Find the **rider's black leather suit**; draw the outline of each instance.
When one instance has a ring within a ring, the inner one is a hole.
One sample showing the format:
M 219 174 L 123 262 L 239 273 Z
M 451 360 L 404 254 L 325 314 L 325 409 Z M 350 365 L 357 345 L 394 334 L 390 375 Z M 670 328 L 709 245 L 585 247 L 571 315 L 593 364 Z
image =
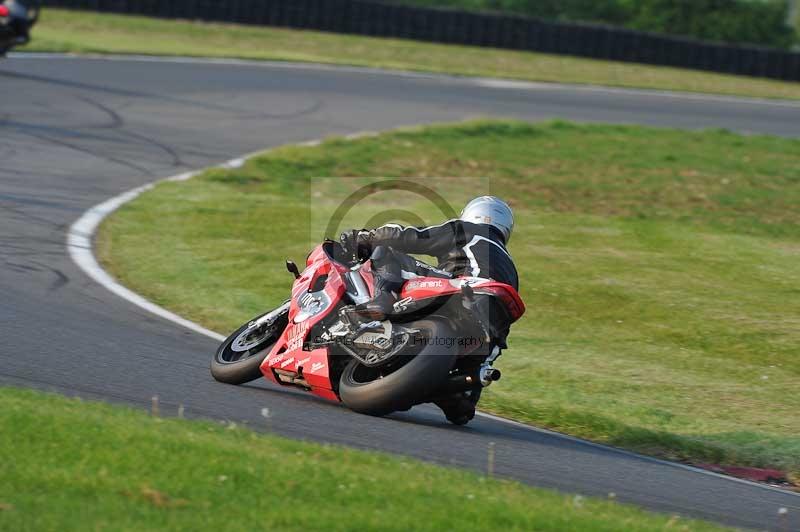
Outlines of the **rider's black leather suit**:
M 393 259 L 401 266 L 401 274 L 405 279 L 414 275 L 437 276 L 467 276 L 488 278 L 508 284 L 518 290 L 518 274 L 512 259 L 507 250 L 500 231 L 489 225 L 472 223 L 456 219 L 435 226 L 419 228 L 405 227 L 395 224 L 387 224 L 369 232 L 363 238 L 370 249 L 377 253 L 378 257 L 373 257 L 373 264 L 383 271 Z M 422 262 L 407 256 L 407 253 L 431 255 L 437 258 L 438 264 L 436 270 Z M 391 251 L 381 250 L 379 246 L 387 246 Z

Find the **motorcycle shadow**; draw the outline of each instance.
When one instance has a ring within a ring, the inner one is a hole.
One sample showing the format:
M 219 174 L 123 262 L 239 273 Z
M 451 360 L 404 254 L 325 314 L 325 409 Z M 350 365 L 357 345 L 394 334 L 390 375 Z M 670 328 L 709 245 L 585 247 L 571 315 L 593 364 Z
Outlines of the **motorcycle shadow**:
M 411 410 L 397 412 L 381 417 L 374 417 L 361 414 L 349 410 L 344 404 L 326 400 L 301 390 L 272 384 L 265 381 L 258 381 L 237 386 L 254 393 L 267 393 L 282 399 L 290 398 L 293 402 L 297 401 L 309 406 L 329 407 L 335 409 L 339 412 L 346 412 L 353 416 L 357 416 L 363 419 L 371 419 L 376 421 L 385 420 L 385 422 L 404 423 L 412 425 L 436 428 L 443 428 L 461 431 L 470 426 L 457 426 L 448 422 L 440 409 L 431 403 L 427 403 L 414 406 Z
M 421 428 L 444 430 L 466 436 L 489 438 L 499 441 L 514 441 L 520 443 L 533 443 L 549 445 L 584 447 L 583 442 L 566 440 L 553 433 L 534 427 L 477 416 L 466 425 L 460 426 L 454 425 L 447 421 L 440 409 L 432 403 L 417 405 L 407 411 L 395 412 L 383 417 L 371 417 L 351 411 L 341 403 L 329 401 L 300 390 L 276 385 L 263 380 L 237 386 L 259 396 L 265 392 L 279 400 L 290 400 L 295 408 L 330 408 L 337 413 L 372 421 L 377 424 L 384 423 L 401 424 Z

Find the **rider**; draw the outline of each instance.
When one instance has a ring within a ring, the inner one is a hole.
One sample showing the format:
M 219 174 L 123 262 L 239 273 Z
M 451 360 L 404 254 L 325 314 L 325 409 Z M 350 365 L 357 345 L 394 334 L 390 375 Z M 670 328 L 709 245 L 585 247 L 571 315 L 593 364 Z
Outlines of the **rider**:
M 470 201 L 462 211 L 460 217 L 434 226 L 419 228 L 387 224 L 376 229 L 346 232 L 340 236 L 345 248 L 357 250 L 361 256 L 371 256 L 375 283 L 374 298 L 363 306 L 379 319 L 390 313 L 405 280 L 420 276 L 451 278 L 463 275 L 488 278 L 508 284 L 518 290 L 518 277 L 516 269 L 506 247 L 514 226 L 512 211 L 506 203 L 494 196 L 481 196 Z M 435 268 L 411 257 L 407 253 L 431 255 L 437 258 L 439 265 Z
M 382 319 L 391 312 L 405 281 L 418 276 L 450 278 L 460 276 L 489 278 L 518 288 L 518 275 L 513 261 L 506 248 L 513 229 L 513 213 L 505 202 L 494 196 L 481 196 L 470 201 L 462 211 L 460 217 L 434 226 L 418 228 L 387 224 L 373 230 L 349 231 L 340 236 L 345 249 L 356 250 L 361 257 L 371 256 L 375 291 L 372 300 L 359 307 L 372 319 Z M 474 414 L 474 405 L 460 399 L 454 399 L 444 402 L 436 401 L 448 417 L 466 416 L 470 420 Z M 430 255 L 437 258 L 439 265 L 435 268 L 411 257 L 409 253 Z M 491 355 L 496 359 L 499 349 Z

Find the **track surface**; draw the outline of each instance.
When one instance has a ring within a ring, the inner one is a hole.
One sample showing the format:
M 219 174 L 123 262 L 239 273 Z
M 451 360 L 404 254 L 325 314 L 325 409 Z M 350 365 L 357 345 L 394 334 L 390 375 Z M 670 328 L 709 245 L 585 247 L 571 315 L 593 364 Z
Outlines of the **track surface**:
M 0 384 L 18 385 L 142 405 L 157 393 L 166 412 L 181 402 L 192 415 L 248 421 L 253 426 L 265 426 L 261 408 L 271 409 L 270 429 L 283 435 L 400 453 L 441 463 L 480 469 L 485 466 L 488 442 L 496 442 L 496 472 L 531 484 L 591 495 L 617 494 L 618 499 L 653 509 L 710 519 L 739 526 L 800 530 L 800 497 L 541 432 L 481 417 L 465 429 L 448 426 L 435 410 L 422 407 L 388 419 L 368 419 L 308 395 L 264 386 L 231 387 L 211 381 L 207 362 L 216 342 L 152 316 L 92 283 L 69 259 L 65 250 L 65 230 L 88 208 L 127 189 L 166 176 L 220 162 L 263 147 L 321 137 L 426 122 L 492 116 L 537 120 L 551 117 L 686 127 L 724 127 L 745 131 L 800 137 L 800 105 L 764 103 L 551 86 L 495 87 L 466 80 L 313 67 L 18 56 L 0 63 L 0 332 Z M 788 521 L 779 521 L 778 508 L 788 507 Z

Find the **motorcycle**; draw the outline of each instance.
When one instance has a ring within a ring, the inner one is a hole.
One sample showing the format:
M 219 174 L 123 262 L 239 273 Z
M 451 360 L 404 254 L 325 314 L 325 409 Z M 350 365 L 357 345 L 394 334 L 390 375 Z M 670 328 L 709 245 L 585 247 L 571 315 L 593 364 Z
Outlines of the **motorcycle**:
M 460 396 L 477 405 L 482 389 L 501 378 L 500 371 L 491 366 L 505 344 L 509 326 L 523 315 L 526 308 L 513 286 L 487 279 L 472 277 L 441 278 L 435 277 L 417 277 L 405 282 L 391 313 L 381 321 L 365 316 L 358 306 L 372 299 L 374 288 L 371 261 L 343 247 L 338 241 L 326 240 L 308 255 L 303 273 L 291 260 L 286 262 L 287 270 L 294 275 L 291 298 L 275 309 L 255 317 L 235 331 L 220 345 L 211 363 L 211 375 L 219 382 L 240 385 L 262 377 L 280 385 L 298 387 L 325 399 L 340 402 L 355 412 L 376 416 L 407 410 L 415 405 Z M 470 419 L 449 417 L 452 423 L 464 424 Z
M 38 19 L 39 13 L 39 2 L 34 1 L 8 0 L 4 1 L 0 0 L 0 58 L 13 47 L 19 45 L 26 44 L 30 38 L 30 30 Z

